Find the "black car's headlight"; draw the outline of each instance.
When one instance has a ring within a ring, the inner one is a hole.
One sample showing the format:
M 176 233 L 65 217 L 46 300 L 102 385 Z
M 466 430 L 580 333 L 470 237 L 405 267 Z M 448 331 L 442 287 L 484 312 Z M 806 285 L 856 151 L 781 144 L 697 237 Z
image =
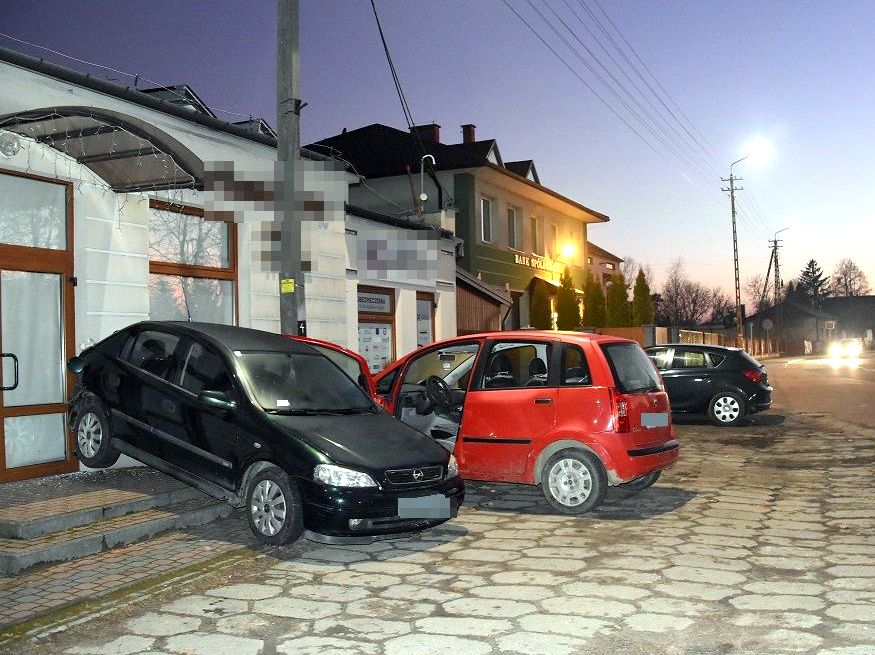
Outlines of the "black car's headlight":
M 448 462 L 447 469 L 447 478 L 458 477 L 459 473 L 458 465 L 455 457 L 451 454 Z
M 313 473 L 314 480 L 330 486 L 345 487 L 377 487 L 376 483 L 372 477 L 366 473 L 335 465 L 327 464 L 320 464 L 315 467 Z

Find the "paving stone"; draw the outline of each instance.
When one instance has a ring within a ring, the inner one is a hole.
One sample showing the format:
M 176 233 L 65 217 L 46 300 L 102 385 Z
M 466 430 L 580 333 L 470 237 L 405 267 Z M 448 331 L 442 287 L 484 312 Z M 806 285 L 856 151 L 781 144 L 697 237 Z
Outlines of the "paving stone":
M 740 592 L 730 587 L 722 586 L 714 584 L 705 584 L 693 582 L 669 582 L 659 586 L 660 592 L 672 596 L 682 598 L 690 598 L 698 600 L 715 601 L 724 599 Z
M 649 590 L 631 586 L 611 584 L 604 584 L 592 582 L 574 582 L 562 586 L 562 592 L 575 596 L 604 596 L 624 600 L 636 600 L 652 594 Z
M 301 619 L 318 619 L 338 614 L 343 610 L 339 603 L 312 600 L 299 598 L 279 597 L 254 602 L 253 607 L 254 613 Z
M 777 594 L 800 595 L 819 595 L 824 591 L 824 587 L 816 583 L 792 582 L 770 581 L 764 581 L 760 582 L 753 582 L 742 585 L 742 588 L 746 591 L 757 594 Z
M 431 634 L 420 633 L 389 639 L 384 645 L 384 655 L 444 655 L 449 652 L 456 652 L 468 655 L 485 655 L 493 650 L 488 643 L 482 641 L 451 636 L 444 636 L 437 638 Z
M 572 598 L 553 598 L 547 599 L 541 603 L 544 609 L 559 614 L 573 614 L 594 617 L 618 617 L 633 613 L 637 610 L 633 604 L 596 597 L 574 597 Z
M 638 613 L 634 615 L 625 617 L 623 621 L 628 627 L 635 631 L 658 632 L 678 631 L 683 630 L 693 624 L 693 620 L 689 618 L 665 614 L 643 613 Z
M 371 559 L 368 554 L 351 550 L 346 550 L 338 548 L 317 548 L 311 551 L 305 552 L 302 556 L 308 559 L 332 563 L 343 563 L 358 562 Z
M 742 627 L 759 626 L 768 627 L 775 626 L 805 629 L 812 628 L 821 624 L 822 620 L 819 616 L 811 614 L 796 613 L 790 612 L 770 612 L 766 613 L 737 613 L 729 619 L 732 624 Z
M 532 570 L 538 570 L 571 573 L 583 569 L 587 566 L 585 561 L 554 558 L 532 558 L 528 557 L 507 563 L 512 567 L 519 567 Z
M 376 640 L 381 640 L 406 634 L 411 630 L 409 623 L 402 621 L 393 621 L 370 618 L 331 618 L 314 621 L 313 632 L 327 634 L 333 637 Z
M 657 597 L 652 597 L 639 601 L 637 604 L 640 610 L 647 612 L 691 616 L 698 616 L 714 609 L 708 604 L 675 598 Z
M 500 617 L 512 618 L 536 611 L 534 604 L 517 601 L 488 598 L 461 598 L 442 604 L 443 610 L 449 614 L 460 614 L 487 618 Z
M 751 570 L 751 566 L 748 562 L 735 559 L 728 559 L 720 556 L 714 557 L 692 554 L 675 555 L 670 558 L 675 565 L 703 569 L 712 569 L 738 572 Z
M 871 578 L 875 578 L 875 565 L 871 566 L 843 566 L 841 565 L 828 568 L 824 571 L 828 574 L 837 577 L 850 577 Z
M 454 591 L 449 591 L 436 587 L 431 587 L 418 585 L 402 584 L 398 584 L 387 588 L 380 593 L 381 597 L 396 599 L 415 599 L 421 601 L 426 601 L 442 603 L 462 597 L 461 593 Z
M 269 619 L 263 616 L 255 614 L 241 614 L 220 619 L 215 622 L 216 628 L 218 631 L 239 636 L 251 636 L 256 637 L 264 634 L 267 628 L 276 625 L 276 619 Z M 305 621 L 299 624 L 302 631 L 309 631 L 311 625 Z
M 489 637 L 514 630 L 513 624 L 509 621 L 501 619 L 472 618 L 466 617 L 430 617 L 415 621 L 416 629 L 423 632 L 449 635 L 479 637 Z
M 840 604 L 829 607 L 826 611 L 826 615 L 845 621 L 855 621 L 875 623 L 875 604 L 862 605 Z
M 449 555 L 450 559 L 456 559 L 489 562 L 503 562 L 521 558 L 520 554 L 512 551 L 502 550 L 490 550 L 478 548 L 471 548 L 473 549 L 461 550 Z
M 395 620 L 412 620 L 433 615 L 436 605 L 430 603 L 413 600 L 400 600 L 385 598 L 370 598 L 346 604 L 346 613 L 355 616 L 362 616 Z
M 491 585 L 483 587 L 477 587 L 470 589 L 469 593 L 477 597 L 527 601 L 536 601 L 555 596 L 556 592 L 548 587 L 538 586 L 521 585 L 517 586 L 509 585 Z
M 166 642 L 167 650 L 185 655 L 257 655 L 262 652 L 263 644 L 262 640 L 241 637 L 224 634 L 217 634 L 199 633 L 197 634 L 186 634 L 169 637 Z
M 600 632 L 604 632 L 612 629 L 613 625 L 603 620 L 558 614 L 531 614 L 517 619 L 520 626 L 524 631 L 547 633 L 551 635 L 567 635 L 572 637 L 589 638 Z
M 402 580 L 400 576 L 354 571 L 344 571 L 334 572 L 323 576 L 322 581 L 324 584 L 358 586 L 379 589 L 400 585 Z
M 160 611 L 194 616 L 218 618 L 247 611 L 248 606 L 245 601 L 234 599 L 224 599 L 198 595 L 191 595 L 161 606 Z
M 206 595 L 224 598 L 244 600 L 260 600 L 279 595 L 282 591 L 281 587 L 259 584 L 237 584 L 206 591 Z
M 747 580 L 747 576 L 730 571 L 713 569 L 695 568 L 680 566 L 673 566 L 662 571 L 662 575 L 671 580 L 692 582 L 711 583 L 716 583 L 726 585 L 739 585 Z
M 532 632 L 518 632 L 513 634 L 502 636 L 496 639 L 496 643 L 500 652 L 509 653 L 518 653 L 522 655 L 572 655 L 582 652 L 587 642 L 583 639 L 563 635 Z
M 325 637 L 317 637 L 309 636 L 284 640 L 277 645 L 276 650 L 282 655 L 377 655 L 380 647 L 376 644 L 353 640 Z
M 822 637 L 809 633 L 795 630 L 779 629 L 770 632 L 765 635 L 765 640 L 784 651 L 795 652 L 807 652 L 821 645 L 823 641 Z
M 497 584 L 514 585 L 540 585 L 548 587 L 552 587 L 565 583 L 572 579 L 571 577 L 556 574 L 551 572 L 543 571 L 510 571 L 493 574 L 490 579 Z
M 738 609 L 745 610 L 785 611 L 792 610 L 820 610 L 824 605 L 824 601 L 816 597 L 785 595 L 776 594 L 772 595 L 751 594 L 735 597 L 728 601 Z
M 335 585 L 329 584 L 310 584 L 301 586 L 291 586 L 285 593 L 286 596 L 309 599 L 315 601 L 322 601 L 345 602 L 357 600 L 367 597 L 371 595 L 370 591 L 364 587 Z
M 154 639 L 145 637 L 125 635 L 99 646 L 79 646 L 68 649 L 64 652 L 73 655 L 132 655 L 144 651 L 148 651 L 154 642 Z
M 129 620 L 126 624 L 127 629 L 136 634 L 157 637 L 174 635 L 198 630 L 201 624 L 201 618 L 150 612 Z

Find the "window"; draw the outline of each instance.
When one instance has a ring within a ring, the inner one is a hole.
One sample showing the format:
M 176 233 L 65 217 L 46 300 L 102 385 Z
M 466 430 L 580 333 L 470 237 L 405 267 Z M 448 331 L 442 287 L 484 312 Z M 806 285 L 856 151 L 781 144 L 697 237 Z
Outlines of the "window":
M 575 345 L 566 345 L 564 350 L 563 357 L 561 384 L 564 386 L 583 386 L 591 384 L 591 378 L 587 360 L 581 348 Z
M 402 381 L 402 390 L 404 384 L 411 384 L 422 385 L 429 376 L 436 375 L 442 378 L 451 389 L 467 389 L 471 371 L 479 348 L 478 344 L 474 343 L 447 347 L 429 351 L 416 358 L 410 363 Z
M 543 238 L 541 234 L 539 217 L 533 216 L 530 219 L 530 229 L 532 236 L 532 252 L 536 254 L 543 254 Z
M 360 286 L 358 290 L 358 351 L 366 361 L 370 372 L 377 373 L 394 360 L 395 311 L 394 300 L 394 290 L 381 288 Z
M 382 395 L 388 395 L 395 380 L 400 370 L 400 366 L 389 373 L 378 382 L 375 389 L 377 394 Z
M 661 385 L 660 378 L 653 364 L 641 348 L 636 343 L 619 342 L 602 345 L 601 347 L 607 359 L 617 386 L 622 393 L 639 393 L 659 390 Z
M 559 243 L 559 230 L 557 224 L 551 224 L 551 243 L 552 255 L 554 259 L 558 258 L 560 256 Z
M 661 349 L 659 350 L 650 352 L 649 355 L 655 366 L 660 370 L 665 370 L 671 367 L 671 351 L 666 349 Z
M 676 349 L 674 353 L 672 368 L 676 369 L 697 368 L 702 368 L 706 366 L 705 357 L 704 352 L 699 351 Z
M 196 395 L 205 390 L 222 392 L 232 396 L 233 386 L 225 363 L 221 357 L 207 350 L 200 343 L 194 343 L 187 354 L 180 380 L 180 386 Z
M 611 270 L 615 270 L 615 266 L 613 263 L 609 262 L 606 262 L 603 264 L 607 269 Z
M 0 198 L 4 199 L 0 207 L 0 244 L 63 250 L 67 248 L 67 187 L 62 184 L 56 184 L 14 175 L 0 174 Z
M 710 361 L 710 367 L 715 368 L 719 366 L 724 360 L 726 356 L 718 354 L 711 352 L 713 353 L 708 353 L 708 357 Z
M 486 198 L 481 198 L 481 239 L 486 242 L 493 242 L 492 225 L 492 201 Z
M 480 386 L 481 389 L 494 389 L 547 386 L 548 382 L 548 367 L 550 360 L 551 344 L 542 342 L 531 343 L 503 342 L 494 346 L 487 360 Z
M 172 204 L 161 200 L 150 199 L 149 241 L 150 275 L 150 316 L 152 320 L 192 320 L 226 324 L 235 324 L 236 250 L 236 226 L 232 223 L 204 220 L 203 211 L 199 208 Z
M 137 337 L 129 356 L 129 362 L 134 366 L 166 380 L 170 380 L 174 371 L 178 370 L 175 353 L 179 340 L 179 336 L 161 332 L 146 330 Z
M 523 250 L 523 237 L 522 222 L 520 213 L 516 208 L 507 207 L 508 242 L 509 247 L 518 250 Z

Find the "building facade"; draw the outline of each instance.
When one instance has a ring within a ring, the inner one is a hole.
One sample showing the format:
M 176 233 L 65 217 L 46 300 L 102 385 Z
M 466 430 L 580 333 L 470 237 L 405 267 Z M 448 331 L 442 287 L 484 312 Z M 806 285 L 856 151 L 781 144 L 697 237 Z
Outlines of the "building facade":
M 141 320 L 192 320 L 234 324 L 276 332 L 280 331 L 279 284 L 274 246 L 278 228 L 275 212 L 263 209 L 273 184 L 276 138 L 260 119 L 239 125 L 219 121 L 187 87 L 169 86 L 174 102 L 0 48 L 0 208 L 0 364 L 0 483 L 76 470 L 75 445 L 64 420 L 74 381 L 64 368 L 68 358 L 119 329 Z M 455 240 L 450 230 L 410 223 L 350 205 L 349 184 L 358 181 L 345 164 L 321 154 L 305 151 L 299 166 L 302 257 L 301 314 L 307 334 L 356 349 L 369 344 L 373 369 L 415 348 L 421 342 L 455 334 Z

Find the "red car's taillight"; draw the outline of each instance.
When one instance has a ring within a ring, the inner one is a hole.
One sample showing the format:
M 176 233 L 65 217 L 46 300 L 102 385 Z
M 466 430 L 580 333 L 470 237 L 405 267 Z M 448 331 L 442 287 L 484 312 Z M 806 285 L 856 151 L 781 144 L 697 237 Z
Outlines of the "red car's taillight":
M 615 410 L 616 422 L 616 431 L 619 433 L 626 433 L 631 432 L 631 428 L 628 404 L 624 396 L 614 391 L 612 394 L 612 398 Z
M 755 383 L 759 383 L 762 379 L 764 374 L 761 370 L 749 369 L 742 370 L 743 375 Z

